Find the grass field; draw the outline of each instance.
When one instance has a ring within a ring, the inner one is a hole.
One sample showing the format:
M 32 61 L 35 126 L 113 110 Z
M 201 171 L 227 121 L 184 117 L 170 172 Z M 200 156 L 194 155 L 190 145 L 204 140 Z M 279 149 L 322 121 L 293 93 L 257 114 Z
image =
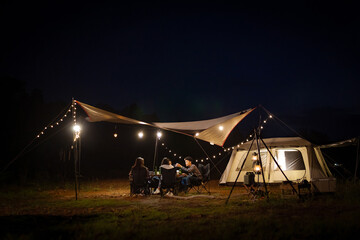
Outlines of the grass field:
M 73 186 L 69 184 L 61 187 L 38 185 L 31 185 L 21 188 L 14 186 L 3 187 L 0 193 L 0 239 L 158 239 L 238 239 L 242 238 L 275 239 L 340 239 L 357 236 L 360 232 L 360 187 L 351 183 L 338 184 L 338 190 L 336 194 L 315 196 L 302 201 L 293 196 L 283 198 L 280 194 L 278 187 L 271 188 L 270 200 L 260 199 L 253 201 L 249 200 L 246 190 L 237 186 L 228 204 L 224 205 L 231 187 L 218 186 L 216 181 L 211 183 L 211 195 L 191 193 L 177 198 L 161 197 L 155 194 L 149 197 L 130 197 L 128 181 L 124 180 L 90 181 L 82 184 L 79 199 L 75 201 Z

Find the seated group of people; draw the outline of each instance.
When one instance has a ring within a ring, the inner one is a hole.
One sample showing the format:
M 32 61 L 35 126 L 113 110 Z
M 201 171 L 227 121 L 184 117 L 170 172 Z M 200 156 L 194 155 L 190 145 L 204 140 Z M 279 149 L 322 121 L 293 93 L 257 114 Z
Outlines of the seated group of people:
M 163 158 L 160 168 L 167 170 L 175 168 L 181 170 L 181 174 L 179 173 L 176 174 L 176 178 L 180 183 L 179 190 L 181 191 L 187 192 L 189 186 L 193 185 L 193 184 L 202 180 L 202 176 L 199 170 L 193 162 L 194 162 L 192 157 L 189 156 L 184 158 L 185 166 L 180 165 L 182 164 L 176 163 L 174 167 L 171 161 L 168 157 Z M 157 187 L 153 194 L 159 194 L 161 186 L 162 179 L 162 175 L 158 176 L 150 176 L 148 168 L 144 164 L 144 158 L 139 157 L 135 160 L 135 164 L 132 167 L 129 174 L 129 179 L 131 182 L 134 181 L 140 176 L 141 179 L 145 179 L 151 183 L 157 183 Z

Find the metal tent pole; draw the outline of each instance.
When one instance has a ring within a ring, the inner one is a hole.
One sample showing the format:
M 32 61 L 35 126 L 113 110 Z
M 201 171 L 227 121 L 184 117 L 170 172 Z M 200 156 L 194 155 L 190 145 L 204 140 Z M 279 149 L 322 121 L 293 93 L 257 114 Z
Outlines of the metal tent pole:
M 157 156 L 157 149 L 158 141 L 158 137 L 156 137 L 155 147 L 154 152 L 153 167 L 152 171 L 153 170 L 154 172 L 155 168 L 155 164 Z
M 75 185 L 74 183 L 75 191 L 75 198 L 77 201 L 78 197 L 78 177 L 77 170 L 78 154 L 77 145 L 77 141 L 75 141 L 73 145 L 74 157 L 74 169 Z
M 263 168 L 261 157 L 260 150 L 259 141 L 259 137 L 261 136 L 259 136 L 257 131 L 255 131 L 255 136 L 257 143 L 257 147 L 259 159 L 261 170 L 261 172 L 263 180 L 265 191 L 266 197 L 267 195 L 267 200 L 269 200 L 269 196 L 265 179 Z M 258 131 L 260 129 L 259 127 Z
M 243 168 L 247 158 L 248 158 L 248 156 L 250 152 L 255 139 L 254 137 L 253 139 L 247 153 L 243 162 L 240 169 L 238 174 L 235 180 L 231 190 L 227 199 L 225 203 L 226 204 L 227 204 L 233 191 L 237 181 Z

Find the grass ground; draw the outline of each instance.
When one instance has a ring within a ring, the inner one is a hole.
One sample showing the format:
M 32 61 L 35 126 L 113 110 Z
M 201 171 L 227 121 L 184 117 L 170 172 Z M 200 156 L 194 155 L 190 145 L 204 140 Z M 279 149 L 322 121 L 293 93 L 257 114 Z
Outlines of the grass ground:
M 214 181 L 211 185 L 211 196 L 192 193 L 175 198 L 161 198 L 157 195 L 146 197 L 129 197 L 129 186 L 126 180 L 86 182 L 82 185 L 78 200 L 75 200 L 73 186 L 56 187 L 35 185 L 24 187 L 7 186 L 0 191 L 0 239 L 140 239 L 237 239 L 244 238 L 273 239 L 340 239 L 357 236 L 360 232 L 360 187 L 351 183 L 339 184 L 337 194 L 316 196 L 303 202 L 292 196 L 285 198 L 281 197 L 278 187 L 271 188 L 270 200 L 260 199 L 256 201 L 250 201 L 245 189 L 237 186 L 228 204 L 224 205 L 231 187 L 220 186 Z

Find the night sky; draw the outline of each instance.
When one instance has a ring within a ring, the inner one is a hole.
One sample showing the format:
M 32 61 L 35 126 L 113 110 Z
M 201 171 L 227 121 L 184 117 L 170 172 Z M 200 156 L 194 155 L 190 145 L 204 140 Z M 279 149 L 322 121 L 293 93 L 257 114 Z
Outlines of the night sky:
M 1 3 L 1 73 L 26 82 L 28 90 L 40 89 L 43 93 L 45 101 L 69 101 L 73 98 L 91 105 L 106 103 L 118 110 L 136 102 L 147 113 L 156 113 L 162 121 L 180 121 L 205 119 L 233 113 L 261 104 L 271 111 L 280 115 L 303 116 L 316 119 L 317 125 L 326 131 L 324 122 L 330 122 L 328 129 L 346 122 L 355 132 L 359 130 L 360 103 L 359 84 L 360 70 L 359 19 L 358 8 L 353 4 L 340 1 L 336 3 L 309 1 L 288 1 L 281 3 L 254 1 L 250 4 L 240 1 L 236 4 L 220 3 L 172 1 L 165 3 L 148 1 L 144 3 L 130 1 L 126 4 L 118 3 L 66 3 L 62 1 L 51 1 L 44 3 L 10 1 Z M 352 137 L 358 133 L 350 133 L 345 136 Z

